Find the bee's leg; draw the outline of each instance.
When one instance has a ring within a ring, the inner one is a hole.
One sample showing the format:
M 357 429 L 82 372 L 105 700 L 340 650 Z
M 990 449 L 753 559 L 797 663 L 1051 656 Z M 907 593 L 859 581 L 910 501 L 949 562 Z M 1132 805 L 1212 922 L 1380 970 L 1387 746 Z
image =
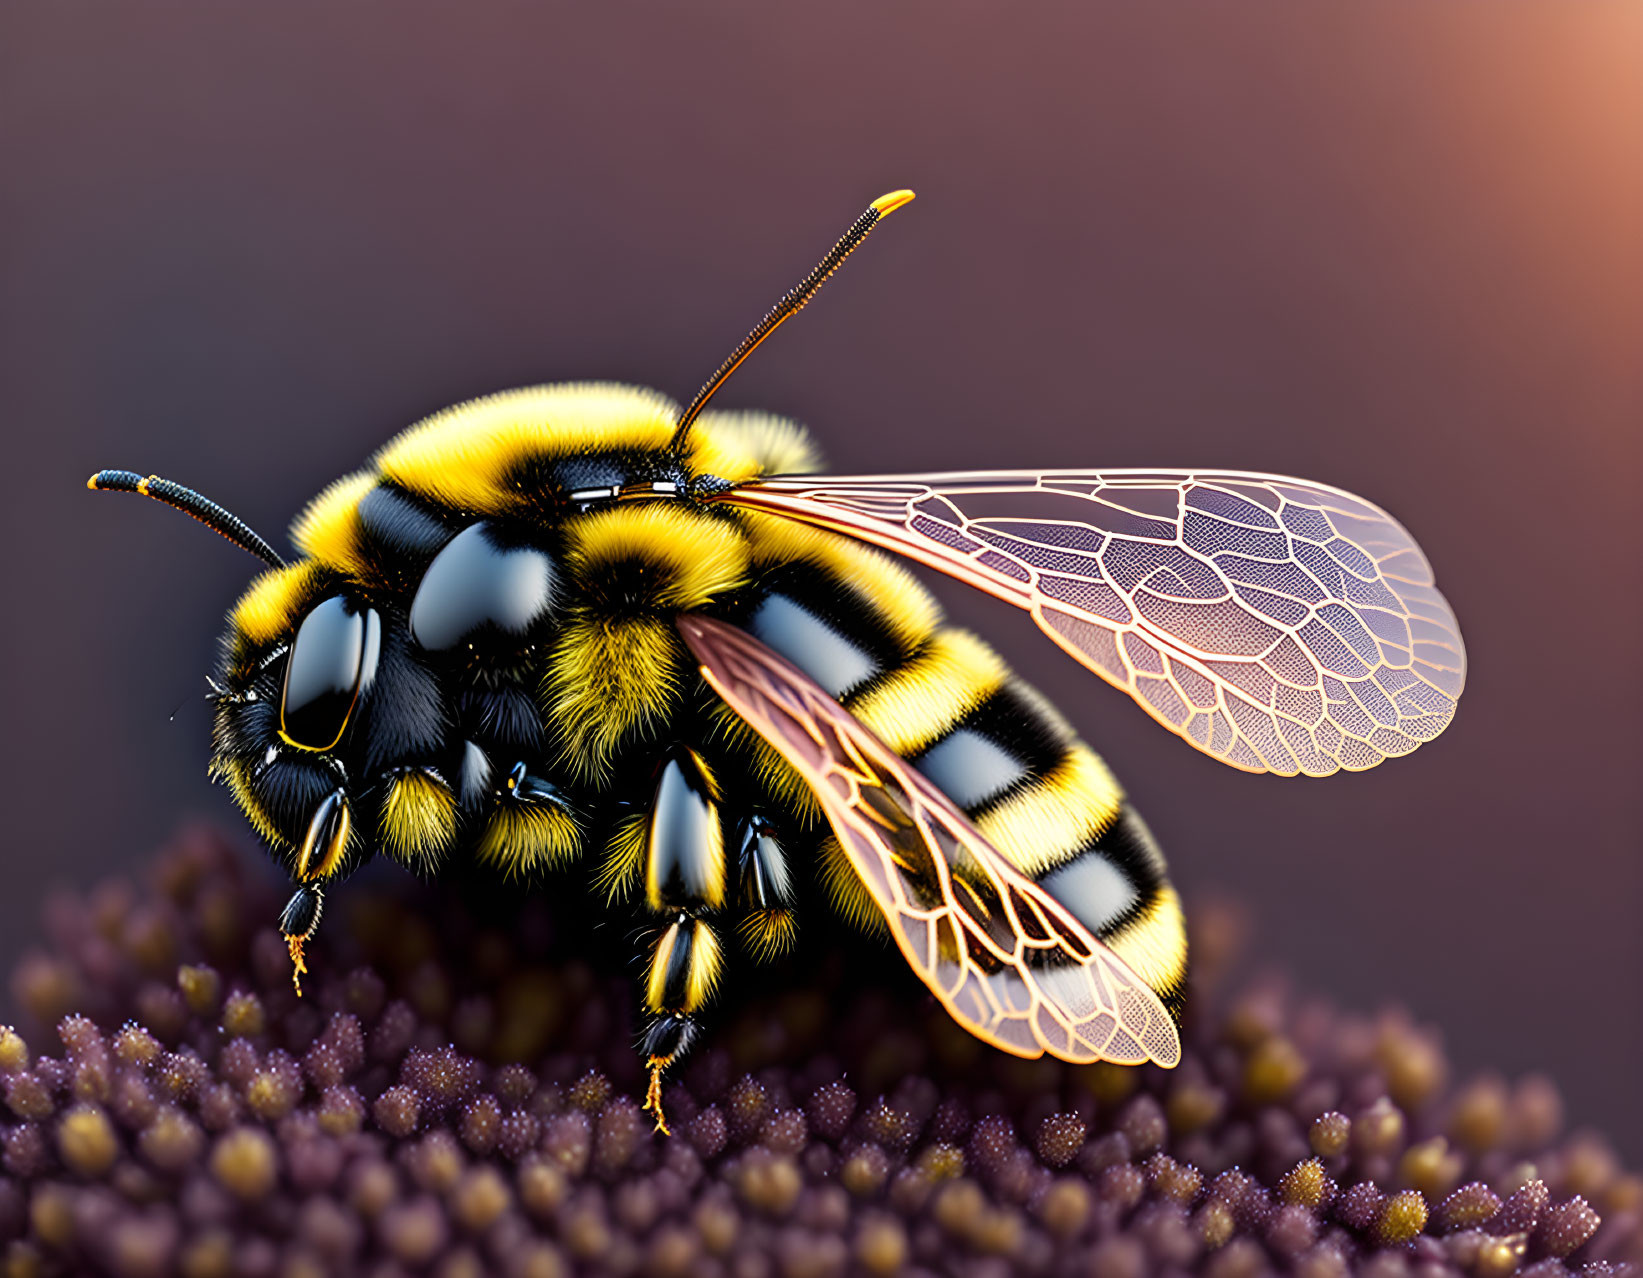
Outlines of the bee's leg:
M 699 1031 L 694 1015 L 715 987 L 723 960 L 719 937 L 709 922 L 683 909 L 658 940 L 650 960 L 646 1004 L 653 1017 L 641 1044 L 652 1073 L 644 1109 L 655 1112 L 658 1130 L 667 1131 L 661 1103 L 661 1077 L 666 1068 L 686 1052 Z M 750 817 L 739 823 L 735 872 L 739 876 L 738 904 L 743 911 L 741 930 L 748 947 L 761 962 L 778 956 L 790 949 L 795 933 L 794 895 L 787 857 L 772 827 L 760 817 Z
M 741 822 L 738 841 L 739 902 L 744 912 L 740 931 L 747 946 L 758 960 L 763 961 L 778 957 L 791 948 L 796 932 L 793 883 L 787 856 L 772 826 L 759 816 L 752 816 Z
M 295 862 L 293 876 L 298 884 L 297 890 L 282 912 L 279 924 L 293 963 L 293 984 L 299 997 L 302 993 L 300 978 L 307 970 L 303 948 L 317 930 L 323 906 L 323 885 L 337 870 L 347 852 L 351 826 L 351 814 L 345 792 L 339 788 L 322 799 L 311 818 Z
M 645 853 L 645 905 L 663 926 L 648 956 L 644 1003 L 650 1019 L 640 1044 L 651 1075 L 644 1109 L 655 1114 L 657 1130 L 668 1131 L 661 1101 L 661 1074 L 688 1050 L 697 1032 L 696 1016 L 712 995 L 722 969 L 723 949 L 711 919 L 725 906 L 728 869 L 716 785 L 707 764 L 691 750 L 675 749 L 664 758 L 651 811 Z
M 640 1043 L 650 1075 L 644 1110 L 654 1113 L 657 1131 L 669 1132 L 661 1104 L 661 1081 L 664 1071 L 687 1052 L 700 1031 L 696 1016 L 711 996 L 722 969 L 723 951 L 712 923 L 681 909 L 657 938 L 649 957 L 644 1004 L 651 1018 Z
M 279 922 L 280 930 L 286 941 L 293 965 L 292 980 L 298 996 L 302 994 L 300 979 L 307 971 L 303 947 L 317 930 L 323 909 L 323 888 L 321 884 L 313 883 L 299 886 L 282 911 Z

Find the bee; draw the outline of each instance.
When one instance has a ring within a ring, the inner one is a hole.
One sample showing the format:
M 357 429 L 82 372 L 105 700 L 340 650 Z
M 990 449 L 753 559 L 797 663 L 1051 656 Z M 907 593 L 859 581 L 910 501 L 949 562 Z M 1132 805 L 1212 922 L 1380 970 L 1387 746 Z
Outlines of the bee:
M 522 877 L 579 865 L 598 904 L 638 916 L 648 1108 L 662 1129 L 661 1078 L 697 1039 L 734 944 L 758 962 L 779 959 L 793 945 L 800 899 L 815 885 L 848 920 L 883 931 L 956 1022 L 1005 1053 L 1173 1066 L 1188 955 L 1180 905 L 1158 846 L 1104 762 L 976 636 L 945 626 L 934 600 L 893 555 L 939 571 L 1024 609 L 1052 641 L 1196 748 L 1244 771 L 1316 775 L 1367 768 L 1434 738 L 1451 721 L 1465 676 L 1460 631 L 1417 544 L 1383 510 L 1338 489 L 1280 476 L 1236 472 L 1051 470 L 823 477 L 801 428 L 773 415 L 709 410 L 712 397 L 753 350 L 806 303 L 882 218 L 913 198 L 902 190 L 875 200 L 812 271 L 763 318 L 684 409 L 656 392 L 610 384 L 552 384 L 464 402 L 413 426 L 311 502 L 292 525 L 292 562 L 225 509 L 169 479 L 99 471 L 90 488 L 139 493 L 181 509 L 269 564 L 232 609 L 215 679 L 211 766 L 295 886 L 280 919 L 298 990 L 327 893 L 378 851 L 423 874 L 465 857 Z

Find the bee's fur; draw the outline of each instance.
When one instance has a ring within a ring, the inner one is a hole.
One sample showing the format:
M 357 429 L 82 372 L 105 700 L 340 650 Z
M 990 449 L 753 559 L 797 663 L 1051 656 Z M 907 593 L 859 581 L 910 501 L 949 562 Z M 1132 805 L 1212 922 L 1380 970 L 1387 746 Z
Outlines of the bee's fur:
M 1020 871 L 1046 884 L 1173 1007 L 1179 1002 L 1186 958 L 1180 911 L 1157 850 L 1103 762 L 975 636 L 943 626 L 936 603 L 909 572 L 872 549 L 792 522 L 694 500 L 688 483 L 705 475 L 736 483 L 817 465 L 803 432 L 788 421 L 755 414 L 703 412 L 682 461 L 667 450 L 680 410 L 653 391 L 581 383 L 485 397 L 440 413 L 390 441 L 367 469 L 329 486 L 296 520 L 292 538 L 304 557 L 260 576 L 232 610 L 220 677 L 212 765 L 278 859 L 293 869 L 311 812 L 332 791 L 344 792 L 353 820 L 332 879 L 342 878 L 376 849 L 422 872 L 467 856 L 522 876 L 581 864 L 595 898 L 649 915 L 645 993 L 655 1057 L 671 1058 L 694 1034 L 693 1018 L 714 992 L 735 934 L 757 958 L 780 955 L 793 937 L 792 899 L 744 900 L 750 877 L 820 883 L 844 915 L 871 926 L 878 916 L 797 774 L 704 688 L 671 620 L 680 611 L 702 611 L 742 625 L 810 676 L 949 794 Z M 524 538 L 551 561 L 551 606 L 529 632 L 431 654 L 417 647 L 408 621 L 417 588 L 435 555 L 476 519 Z M 381 654 L 335 751 L 306 750 L 281 738 L 281 677 L 299 626 L 317 603 L 340 594 L 380 615 Z M 685 864 L 669 861 L 645 823 L 662 774 L 691 818 L 718 822 L 717 853 Z M 589 495 L 632 484 L 676 484 L 680 493 L 618 503 Z M 776 834 L 743 843 L 755 816 Z

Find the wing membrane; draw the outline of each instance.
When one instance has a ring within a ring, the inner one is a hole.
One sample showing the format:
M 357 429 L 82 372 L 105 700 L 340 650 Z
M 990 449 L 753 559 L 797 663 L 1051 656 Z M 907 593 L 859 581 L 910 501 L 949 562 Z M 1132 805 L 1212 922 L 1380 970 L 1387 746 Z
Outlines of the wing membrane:
M 1436 737 L 1452 719 L 1464 682 L 1465 656 L 1458 626 L 1418 545 L 1385 511 L 1344 491 L 1281 476 L 1211 471 L 1048 471 L 771 479 L 730 491 L 720 501 L 807 522 L 902 554 L 1024 608 L 1053 640 L 1091 670 L 1132 695 L 1153 717 L 1205 752 L 1244 770 L 1316 775 L 1367 768 Z
M 947 798 L 804 674 L 748 634 L 722 622 L 687 614 L 677 624 L 711 687 L 801 774 L 817 796 L 841 845 L 880 911 L 905 958 L 956 1020 L 985 1041 L 1021 1057 L 1049 1054 L 1068 1061 L 1177 1064 L 1180 1048 L 1175 1024 L 1154 991 L 1053 898 L 1014 869 Z

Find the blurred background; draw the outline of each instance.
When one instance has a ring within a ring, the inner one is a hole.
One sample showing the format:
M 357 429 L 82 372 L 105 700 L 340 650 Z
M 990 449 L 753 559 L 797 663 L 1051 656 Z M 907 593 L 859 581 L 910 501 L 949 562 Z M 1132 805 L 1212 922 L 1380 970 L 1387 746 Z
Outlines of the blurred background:
M 769 342 L 717 400 L 807 420 L 839 471 L 1038 466 L 1207 466 L 1291 472 L 1365 493 L 1403 519 L 1429 552 L 1470 644 L 1471 680 L 1453 728 L 1409 758 L 1324 782 L 1244 776 L 1193 752 L 1052 648 L 1013 610 L 941 582 L 942 596 L 1066 711 L 1117 769 L 1168 851 L 1185 897 L 1229 889 L 1252 910 L 1257 954 L 1354 1007 L 1396 1001 L 1440 1026 L 1460 1067 L 1547 1071 L 1562 1085 L 1572 1121 L 1603 1126 L 1634 1162 L 1643 1157 L 1643 798 L 1643 501 L 1643 9 L 1629 3 L 1468 6 L 1254 4 L 1194 8 L 1033 4 L 531 6 L 83 4 L 22 0 L 0 10 L 0 396 L 5 426 L 4 849 L 0 961 L 32 943 L 47 887 L 134 866 L 190 813 L 242 829 L 226 794 L 207 785 L 203 686 L 224 612 L 258 565 L 172 511 L 82 487 L 104 465 L 159 472 L 201 488 L 275 540 L 302 502 L 414 419 L 459 399 L 528 382 L 612 377 L 685 397 L 873 196 L 905 184 L 919 193 L 805 314 Z

